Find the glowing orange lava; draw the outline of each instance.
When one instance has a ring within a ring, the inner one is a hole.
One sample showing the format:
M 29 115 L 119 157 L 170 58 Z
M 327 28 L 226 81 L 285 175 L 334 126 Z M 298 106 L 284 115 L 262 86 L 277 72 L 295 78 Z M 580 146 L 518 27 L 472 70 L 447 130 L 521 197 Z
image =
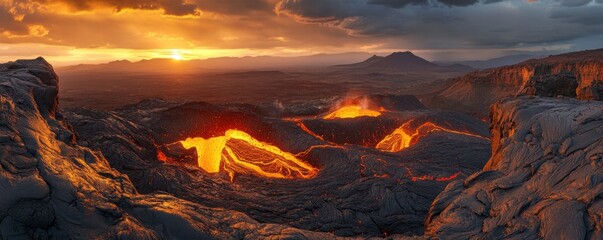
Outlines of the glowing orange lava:
M 457 173 L 451 175 L 447 177 L 441 177 L 435 178 L 435 177 L 430 175 L 426 175 L 418 177 L 413 176 L 411 179 L 413 182 L 418 181 L 433 180 L 442 182 L 445 181 L 450 181 L 456 179 L 460 173 L 461 172 L 457 172 Z
M 388 135 L 382 140 L 377 144 L 376 148 L 384 151 L 393 152 L 397 152 L 410 146 L 415 144 L 421 138 L 432 132 L 438 131 L 442 131 L 474 137 L 485 139 L 489 140 L 489 138 L 479 135 L 463 131 L 455 130 L 449 128 L 443 127 L 431 122 L 426 122 L 421 125 L 413 130 L 411 129 L 410 125 L 412 122 L 412 120 L 405 123 L 401 126 Z
M 201 138 L 189 138 L 180 142 L 185 149 L 195 148 L 198 156 L 198 166 L 209 173 L 217 173 L 222 169 L 228 173 L 232 180 L 235 173 L 249 173 L 270 178 L 281 178 L 285 179 L 302 178 L 306 179 L 314 177 L 318 171 L 316 168 L 301 160 L 292 154 L 281 150 L 277 147 L 257 140 L 246 133 L 238 130 L 226 130 L 225 135 L 207 139 Z
M 317 134 L 313 131 L 308 128 L 303 122 L 304 121 L 299 120 L 295 119 L 297 120 L 293 120 L 296 125 L 303 131 L 312 136 L 322 141 L 325 141 L 323 137 Z
M 344 106 L 337 109 L 324 116 L 323 119 L 349 118 L 353 118 L 365 116 L 372 117 L 376 117 L 381 115 L 381 109 L 379 110 L 375 110 L 369 109 L 360 105 L 347 105 L 349 106 Z

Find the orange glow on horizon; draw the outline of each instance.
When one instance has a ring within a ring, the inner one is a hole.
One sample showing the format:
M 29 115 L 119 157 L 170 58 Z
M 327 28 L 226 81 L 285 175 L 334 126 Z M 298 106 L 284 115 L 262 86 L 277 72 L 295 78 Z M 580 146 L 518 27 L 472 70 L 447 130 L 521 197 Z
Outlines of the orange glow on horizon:
M 179 61 L 184 60 L 184 56 L 183 58 L 182 53 L 180 50 L 172 50 L 172 53 L 170 57 L 171 59 Z

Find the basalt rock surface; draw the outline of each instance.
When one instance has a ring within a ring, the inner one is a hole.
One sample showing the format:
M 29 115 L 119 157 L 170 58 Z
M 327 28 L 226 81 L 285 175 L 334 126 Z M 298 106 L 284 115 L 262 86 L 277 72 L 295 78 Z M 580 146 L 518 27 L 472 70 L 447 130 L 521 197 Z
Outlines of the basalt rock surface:
M 491 109 L 492 127 L 492 157 L 482 171 L 475 173 L 466 179 L 451 182 L 433 203 L 426 221 L 426 234 L 431 237 L 445 239 L 500 239 L 504 238 L 519 239 L 603 239 L 603 212 L 603 102 L 545 98 L 525 96 L 519 98 L 504 100 L 493 105 Z
M 563 54 L 540 59 L 530 60 L 514 65 L 477 71 L 468 74 L 464 76 L 452 79 L 452 84 L 440 92 L 431 100 L 430 106 L 471 113 L 486 113 L 491 104 L 506 97 L 514 96 L 530 79 L 534 78 L 538 79 L 544 76 L 563 74 L 573 75 L 576 79 L 578 84 L 575 90 L 569 88 L 565 91 L 574 91 L 577 98 L 589 100 L 602 100 L 600 83 L 603 79 L 603 49 L 593 50 Z
M 214 105 L 197 102 L 178 104 L 152 99 L 111 112 L 76 109 L 67 110 L 66 116 L 78 135 L 78 143 L 101 151 L 115 168 L 129 175 L 138 190 L 144 193 L 167 192 L 177 197 L 208 206 L 233 210 L 244 213 L 261 222 L 280 224 L 320 232 L 331 232 L 339 236 L 381 236 L 397 234 L 408 235 L 422 234 L 424 221 L 431 202 L 451 178 L 462 178 L 481 168 L 489 155 L 489 140 L 441 132 L 431 134 L 407 150 L 396 153 L 383 152 L 367 146 L 332 143 L 306 133 L 292 120 L 265 116 L 266 112 L 251 106 L 239 105 Z M 289 180 L 265 178 L 249 175 L 236 175 L 233 181 L 224 173 L 208 174 L 194 165 L 196 158 L 190 156 L 183 162 L 161 162 L 156 158 L 157 150 L 166 151 L 165 145 L 178 146 L 174 142 L 190 137 L 208 137 L 219 135 L 232 128 L 244 131 L 264 142 L 273 144 L 285 151 L 296 154 L 320 170 L 317 176 L 306 180 Z M 447 113 L 409 112 L 415 115 L 450 121 L 460 128 L 469 129 L 477 134 L 488 135 L 485 123 L 467 116 L 455 121 L 456 115 Z M 338 119 L 338 124 L 370 129 L 380 126 L 374 118 Z M 301 122 L 311 123 L 318 127 L 330 126 L 331 121 L 312 118 Z M 362 132 L 362 128 L 350 130 Z
M 576 78 L 571 74 L 566 74 L 562 73 L 560 74 L 540 76 L 535 76 L 526 81 L 520 90 L 519 89 L 518 95 L 526 95 L 546 97 L 552 97 L 563 96 L 576 98 L 576 89 L 578 85 Z
M 0 194 L 0 239 L 204 239 L 219 238 L 224 239 L 247 238 L 333 238 L 331 234 L 303 231 L 283 225 L 263 224 L 239 212 L 206 206 L 159 193 L 145 195 L 139 194 L 127 176 L 110 167 L 109 162 L 101 153 L 79 145 L 75 140 L 73 132 L 65 122 L 62 115 L 58 110 L 57 85 L 58 79 L 51 66 L 42 57 L 34 60 L 21 60 L 0 65 Z M 136 156 L 125 156 L 130 161 L 137 161 Z M 135 139 L 119 139 L 118 141 L 131 142 Z M 140 154 L 140 159 L 147 158 Z M 127 162 L 133 166 L 138 164 Z

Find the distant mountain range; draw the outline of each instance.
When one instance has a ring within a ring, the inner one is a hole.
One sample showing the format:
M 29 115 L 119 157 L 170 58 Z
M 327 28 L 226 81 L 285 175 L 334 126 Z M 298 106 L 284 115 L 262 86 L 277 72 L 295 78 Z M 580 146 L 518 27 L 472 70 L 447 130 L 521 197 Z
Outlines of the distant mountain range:
M 458 72 L 474 70 L 471 67 L 461 64 L 441 65 L 433 63 L 415 55 L 411 52 L 407 51 L 405 52 L 396 52 L 384 57 L 374 55 L 364 61 L 358 63 L 332 66 L 333 68 L 344 69 L 382 71 L 441 71 L 453 71 Z
M 436 61 L 435 63 L 442 65 L 447 65 L 460 64 L 464 65 L 469 66 L 476 69 L 484 69 L 504 66 L 516 64 L 530 59 L 534 59 L 541 58 L 540 56 L 531 55 L 527 54 L 520 54 L 516 55 L 512 55 L 494 58 L 486 60 L 461 61 Z
M 122 60 L 101 64 L 83 64 L 56 68 L 58 73 L 74 72 L 167 72 L 174 71 L 183 72 L 200 71 L 223 70 L 257 70 L 298 69 L 324 67 L 345 63 L 353 63 L 370 57 L 372 53 L 354 52 L 349 53 L 327 54 L 319 54 L 306 56 L 292 57 L 258 56 L 252 57 L 248 56 L 244 57 L 225 57 L 205 59 L 179 61 L 171 59 L 154 59 L 131 62 L 126 60 Z
M 155 73 L 175 71 L 179 73 L 209 71 L 247 71 L 284 70 L 304 70 L 314 68 L 330 67 L 330 69 L 341 70 L 378 71 L 391 72 L 434 71 L 467 72 L 474 70 L 515 64 L 536 57 L 532 55 L 514 55 L 479 61 L 467 61 L 451 62 L 440 61 L 430 62 L 408 51 L 406 52 L 395 52 L 386 56 L 378 56 L 370 53 L 358 52 L 331 54 L 319 54 L 306 56 L 292 57 L 259 56 L 251 57 L 226 57 L 179 61 L 172 59 L 151 59 L 134 62 L 123 60 L 100 64 L 84 64 L 55 68 L 61 74 L 67 73 L 114 72 L 148 72 Z

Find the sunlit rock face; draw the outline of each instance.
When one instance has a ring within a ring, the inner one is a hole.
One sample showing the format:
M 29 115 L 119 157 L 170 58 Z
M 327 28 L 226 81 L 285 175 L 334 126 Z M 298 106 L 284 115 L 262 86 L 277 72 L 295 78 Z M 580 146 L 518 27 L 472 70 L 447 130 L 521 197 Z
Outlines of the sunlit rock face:
M 514 96 L 524 86 L 532 80 L 540 81 L 539 85 L 549 89 L 555 85 L 566 85 L 570 86 L 574 84 L 570 79 L 560 81 L 559 75 L 566 75 L 576 77 L 575 89 L 566 89 L 557 93 L 550 93 L 567 96 L 574 95 L 579 99 L 594 100 L 602 100 L 600 83 L 603 79 L 603 49 L 585 51 L 563 54 L 540 59 L 529 60 L 515 65 L 476 71 L 454 79 L 451 85 L 436 95 L 431 101 L 431 105 L 447 109 L 476 113 L 487 113 L 488 107 L 493 103 L 506 97 Z M 551 80 L 556 83 L 543 83 L 543 81 Z M 566 93 L 573 90 L 574 94 Z M 555 75 L 559 77 L 549 77 Z
M 492 106 L 491 110 L 492 124 L 492 157 L 482 171 L 476 173 L 464 180 L 451 182 L 434 202 L 426 221 L 426 235 L 433 237 L 447 239 L 484 238 L 551 239 L 601 239 L 603 235 L 601 217 L 603 213 L 603 162 L 603 103 L 592 101 L 565 100 L 524 96 L 514 99 L 504 100 Z
M 535 76 L 526 81 L 520 90 L 519 89 L 518 95 L 528 95 L 546 97 L 552 97 L 563 96 L 575 98 L 576 96 L 576 90 L 578 83 L 576 79 L 573 74 L 565 73 L 558 74 L 539 76 Z
M 203 239 L 264 238 L 268 237 L 321 239 L 333 237 L 327 233 L 313 233 L 292 228 L 284 225 L 262 224 L 239 212 L 213 208 L 183 200 L 164 194 L 140 195 L 128 177 L 112 168 L 102 154 L 78 144 L 74 133 L 64 121 L 63 114 L 58 111 L 58 79 L 51 66 L 42 57 L 34 60 L 23 60 L 0 65 L 0 239 Z M 116 162 L 120 167 L 143 167 L 160 163 L 151 161 L 135 161 L 147 158 L 143 152 L 139 155 L 129 155 L 123 156 L 132 163 Z M 140 144 L 152 143 L 140 129 L 121 133 L 117 138 L 128 136 L 130 141 Z M 134 130 L 138 127 L 110 113 L 99 114 L 109 119 L 114 129 L 130 127 Z M 99 127 L 103 122 L 88 121 L 80 115 L 81 123 Z

